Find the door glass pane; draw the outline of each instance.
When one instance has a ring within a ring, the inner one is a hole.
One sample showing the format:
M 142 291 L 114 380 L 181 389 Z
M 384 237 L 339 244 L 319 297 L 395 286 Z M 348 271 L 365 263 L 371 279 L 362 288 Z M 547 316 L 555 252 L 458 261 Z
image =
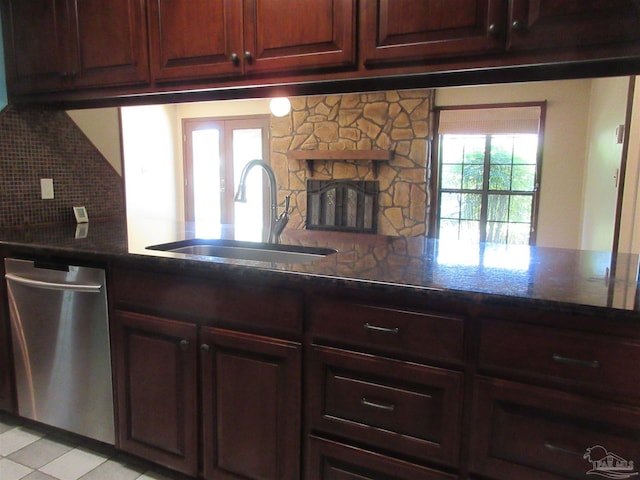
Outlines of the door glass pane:
M 268 234 L 268 220 L 264 219 L 264 201 L 272 201 L 263 195 L 263 180 L 265 173 L 261 167 L 254 167 L 249 173 L 246 180 L 247 194 L 247 203 L 234 202 L 235 238 L 241 240 L 252 240 L 265 239 Z M 256 159 L 263 159 L 263 148 L 262 129 L 258 128 L 251 129 L 234 129 L 232 134 L 234 185 L 234 196 L 238 187 L 242 170 L 249 161 Z
M 196 236 L 205 237 L 219 235 L 221 219 L 220 172 L 220 132 L 216 129 L 194 130 L 192 134 L 193 156 L 193 176 L 192 180 L 194 204 L 194 216 Z

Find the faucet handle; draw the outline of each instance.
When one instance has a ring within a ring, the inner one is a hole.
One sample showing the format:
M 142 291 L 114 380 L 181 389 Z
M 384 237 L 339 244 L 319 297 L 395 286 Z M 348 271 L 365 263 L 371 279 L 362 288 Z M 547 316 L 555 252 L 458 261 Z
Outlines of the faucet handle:
M 290 202 L 291 194 L 285 196 L 285 200 L 284 213 L 287 214 L 289 213 L 290 206 Z

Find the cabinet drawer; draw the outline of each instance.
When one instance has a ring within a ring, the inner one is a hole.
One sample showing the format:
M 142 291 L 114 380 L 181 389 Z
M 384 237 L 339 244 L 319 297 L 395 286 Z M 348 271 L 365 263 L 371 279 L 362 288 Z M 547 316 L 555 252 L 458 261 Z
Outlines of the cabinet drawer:
M 632 342 L 565 330 L 499 321 L 484 321 L 482 329 L 479 360 L 481 368 L 488 368 L 529 378 L 579 387 L 587 391 L 600 391 L 618 395 L 628 395 L 640 398 L 640 369 L 627 367 L 640 364 L 640 344 Z
M 310 308 L 311 332 L 315 339 L 324 339 L 347 345 L 373 349 L 382 352 L 411 355 L 416 357 L 458 363 L 463 362 L 463 347 L 464 325 L 463 319 L 459 317 L 407 311 L 335 300 L 328 298 L 315 298 Z
M 358 448 L 311 436 L 309 442 L 306 474 L 305 478 L 312 480 L 336 480 L 341 479 L 378 480 L 382 479 L 397 480 L 455 480 L 455 476 L 371 452 Z
M 230 281 L 225 284 L 220 284 L 204 278 L 134 270 L 115 269 L 111 272 L 110 292 L 113 303 L 123 309 L 172 317 L 237 328 L 245 326 L 260 332 L 302 332 L 302 299 L 295 291 L 235 283 Z
M 307 383 L 311 429 L 338 435 L 371 446 L 416 458 L 430 459 L 453 465 L 457 464 L 460 423 L 460 408 L 462 385 L 462 373 L 326 347 L 314 346 L 310 353 Z
M 599 460 L 609 453 L 636 464 L 640 461 L 640 409 L 526 385 L 499 380 L 479 378 L 476 383 L 472 437 L 472 450 L 471 469 L 476 473 L 502 480 L 564 480 L 568 478 L 582 479 L 588 477 L 587 472 L 597 467 L 590 462 Z

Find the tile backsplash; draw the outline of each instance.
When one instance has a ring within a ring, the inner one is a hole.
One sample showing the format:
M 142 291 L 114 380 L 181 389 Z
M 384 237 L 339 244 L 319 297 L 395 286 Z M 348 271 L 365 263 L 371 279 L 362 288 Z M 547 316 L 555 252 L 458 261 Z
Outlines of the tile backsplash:
M 123 215 L 125 211 L 123 180 L 64 111 L 40 107 L 10 106 L 0 112 L 0 227 L 66 222 L 75 223 L 72 206 L 85 206 L 90 219 Z M 41 200 L 40 183 L 41 178 L 53 178 L 55 199 Z

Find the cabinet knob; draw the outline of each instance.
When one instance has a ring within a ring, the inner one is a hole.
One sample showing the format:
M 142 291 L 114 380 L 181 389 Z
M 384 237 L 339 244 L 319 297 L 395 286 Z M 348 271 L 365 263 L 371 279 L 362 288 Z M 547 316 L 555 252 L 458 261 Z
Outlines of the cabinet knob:
M 513 21 L 511 27 L 513 32 L 519 32 L 524 31 L 525 27 L 524 22 L 521 20 L 517 19 Z
M 182 350 L 186 350 L 189 346 L 189 341 L 185 339 L 182 339 L 179 343 L 179 345 Z
M 209 351 L 210 350 L 210 346 L 207 344 L 201 344 L 200 348 L 201 352 L 205 353 Z
M 251 62 L 252 60 L 252 55 L 250 51 L 245 51 L 244 53 L 244 57 L 247 62 Z
M 235 53 L 231 53 L 230 58 L 232 62 L 234 65 L 238 65 L 239 63 L 239 58 L 238 54 L 234 52 Z
M 497 24 L 493 23 L 488 26 L 487 32 L 489 36 L 497 36 L 497 35 L 499 32 L 499 28 Z

